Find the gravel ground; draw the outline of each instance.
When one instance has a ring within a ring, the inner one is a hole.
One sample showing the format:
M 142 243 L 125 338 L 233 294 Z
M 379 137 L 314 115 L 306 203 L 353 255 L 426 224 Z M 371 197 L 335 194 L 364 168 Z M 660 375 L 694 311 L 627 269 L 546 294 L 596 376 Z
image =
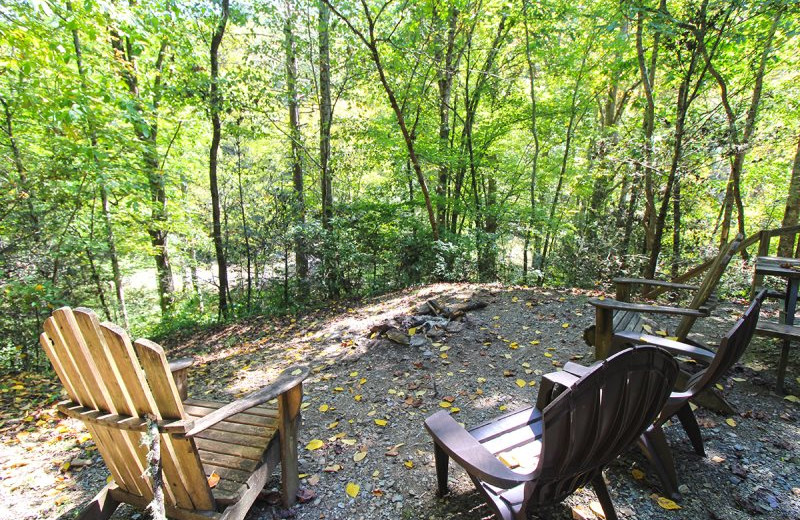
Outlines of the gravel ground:
M 351 308 L 332 309 L 326 316 L 308 316 L 294 320 L 258 320 L 184 338 L 169 351 L 172 358 L 192 353 L 200 363 L 190 379 L 190 395 L 232 397 L 253 389 L 290 364 L 303 360 L 314 370 L 306 385 L 300 444 L 300 467 L 307 501 L 287 511 L 270 504 L 272 495 L 254 505 L 247 519 L 475 519 L 492 517 L 465 473 L 451 463 L 449 496 L 437 499 L 431 442 L 421 422 L 447 402 L 456 419 L 470 426 L 535 401 L 540 376 L 571 360 L 589 365 L 594 357 L 582 339 L 582 330 L 593 322 L 594 312 L 587 299 L 600 293 L 574 290 L 548 290 L 492 285 L 440 284 L 388 295 Z M 773 393 L 778 350 L 776 341 L 756 337 L 742 362 L 722 381 L 723 393 L 738 412 L 730 425 L 724 417 L 701 409 L 697 412 L 709 457 L 697 457 L 679 425 L 666 428 L 682 486 L 681 509 L 668 511 L 658 505 L 659 482 L 640 453 L 634 449 L 617 459 L 605 473 L 620 518 L 729 519 L 800 519 L 800 434 L 797 404 Z M 103 486 L 108 472 L 78 423 L 58 418 L 52 408 L 26 410 L 20 401 L 17 410 L 4 410 L 0 459 L 0 497 L 7 506 L 0 518 L 70 518 Z M 483 309 L 470 312 L 462 319 L 428 331 L 412 319 L 414 307 L 430 298 L 453 303 L 473 297 L 489 304 Z M 721 306 L 698 328 L 710 343 L 730 327 L 744 308 L 744 301 Z M 589 507 L 596 498 L 590 489 L 581 489 L 553 510 L 540 512 L 552 518 L 572 518 L 572 507 Z M 369 333 L 373 326 L 390 322 L 404 332 L 416 327 L 411 345 L 402 345 Z M 793 352 L 787 375 L 787 390 L 799 396 L 798 358 Z M 122 507 L 113 518 L 144 518 L 141 513 Z M 306 449 L 312 440 L 322 441 L 322 448 Z

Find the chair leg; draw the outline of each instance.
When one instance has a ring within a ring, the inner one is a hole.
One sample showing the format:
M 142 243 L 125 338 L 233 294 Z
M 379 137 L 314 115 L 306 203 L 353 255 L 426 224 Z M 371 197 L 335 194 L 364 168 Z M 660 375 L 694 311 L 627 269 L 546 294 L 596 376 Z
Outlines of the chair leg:
M 112 486 L 116 487 L 116 484 L 109 484 L 103 488 L 81 512 L 78 516 L 76 520 L 105 520 L 110 518 L 120 504 L 120 502 L 116 500 L 111 496 L 110 491 Z
M 674 499 L 679 499 L 680 496 L 677 490 L 677 477 L 673 459 L 670 449 L 666 441 L 663 431 L 660 426 L 653 425 L 639 438 L 639 446 L 656 471 L 661 482 L 664 493 Z
M 702 457 L 706 457 L 701 432 L 695 416 L 688 402 L 683 407 L 678 410 L 676 414 L 688 436 L 696 453 Z
M 592 479 L 591 484 L 596 494 L 604 512 L 606 520 L 617 520 L 617 516 L 601 471 Z
M 434 441 L 434 454 L 437 478 L 437 490 L 440 497 L 445 495 L 448 491 L 447 481 L 448 479 L 448 471 L 449 457 L 445 451 L 436 443 Z

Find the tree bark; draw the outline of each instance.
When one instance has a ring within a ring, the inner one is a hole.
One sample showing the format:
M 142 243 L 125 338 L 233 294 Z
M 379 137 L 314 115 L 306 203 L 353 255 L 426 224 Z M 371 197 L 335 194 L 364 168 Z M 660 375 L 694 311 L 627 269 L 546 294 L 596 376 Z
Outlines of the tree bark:
M 298 282 L 298 295 L 303 300 L 308 299 L 308 259 L 304 234 L 305 222 L 304 178 L 303 174 L 301 136 L 299 125 L 299 103 L 297 89 L 296 47 L 294 32 L 294 14 L 291 0 L 285 0 L 286 18 L 284 28 L 286 63 L 287 95 L 289 114 L 291 167 L 294 193 L 294 205 L 295 221 L 298 228 L 295 235 L 295 272 Z
M 458 11 L 454 5 L 449 6 L 446 44 L 439 35 L 440 30 L 437 29 L 437 39 L 435 60 L 438 65 L 439 71 L 438 81 L 439 101 L 438 113 L 439 117 L 439 158 L 440 162 L 436 192 L 437 196 L 437 224 L 440 229 L 448 229 L 447 214 L 447 192 L 450 180 L 450 112 L 453 80 L 455 76 L 456 68 L 455 38 L 457 29 Z M 433 18 L 434 25 L 438 26 L 438 20 L 439 16 L 434 5 Z
M 219 48 L 223 39 L 229 14 L 229 0 L 222 0 L 221 5 L 222 13 L 211 39 L 210 52 L 211 81 L 210 86 L 210 111 L 212 126 L 212 138 L 209 155 L 209 175 L 212 209 L 212 235 L 218 267 L 218 277 L 219 281 L 218 292 L 218 311 L 221 318 L 227 317 L 229 313 L 227 296 L 228 290 L 228 281 L 227 262 L 224 248 L 222 243 L 220 202 L 218 184 L 218 152 L 221 139 L 221 127 L 220 114 L 222 106 L 222 95 L 219 89 Z
M 318 35 L 319 43 L 319 75 L 320 151 L 322 226 L 326 233 L 325 238 L 326 244 L 322 256 L 322 263 L 323 277 L 330 296 L 334 298 L 339 296 L 340 285 L 332 253 L 335 249 L 334 239 L 331 235 L 333 210 L 332 174 L 330 168 L 332 111 L 330 65 L 330 11 L 326 3 L 320 0 L 319 5 Z
M 786 205 L 782 222 L 782 227 L 794 226 L 798 224 L 798 217 L 800 214 L 800 137 L 798 137 L 797 147 L 792 168 L 788 194 L 786 200 Z M 795 234 L 780 236 L 778 246 L 778 256 L 791 257 L 794 249 L 795 238 Z

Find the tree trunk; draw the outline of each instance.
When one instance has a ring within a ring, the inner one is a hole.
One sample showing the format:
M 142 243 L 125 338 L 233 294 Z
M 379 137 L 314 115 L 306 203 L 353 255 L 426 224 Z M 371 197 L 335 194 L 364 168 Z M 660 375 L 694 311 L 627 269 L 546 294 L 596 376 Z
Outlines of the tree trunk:
M 250 242 L 250 231 L 247 225 L 243 188 L 242 175 L 243 167 L 241 163 L 242 154 L 240 137 L 237 136 L 236 142 L 237 158 L 237 175 L 239 199 L 239 204 L 242 222 L 242 231 L 245 243 L 246 263 L 246 281 L 247 285 L 246 294 L 246 306 L 248 313 L 251 309 L 252 301 L 252 266 L 253 262 L 252 255 L 252 250 Z M 241 117 L 237 123 L 241 124 Z
M 720 97 L 728 122 L 728 128 L 731 152 L 730 170 L 724 203 L 720 237 L 720 248 L 728 243 L 734 205 L 737 212 L 738 231 L 745 234 L 744 209 L 740 191 L 741 177 L 745 157 L 750 145 L 750 141 L 755 130 L 756 119 L 763 89 L 763 81 L 766 70 L 766 64 L 772 51 L 772 45 L 773 39 L 783 13 L 783 8 L 779 7 L 775 12 L 760 56 L 760 60 L 755 74 L 753 90 L 745 118 L 744 128 L 741 135 L 736 125 L 737 117 L 733 110 L 729 96 L 729 87 L 727 81 L 717 70 L 705 45 L 704 39 L 705 25 L 694 32 L 699 46 L 709 71 L 717 82 L 720 92 Z
M 162 74 L 168 46 L 166 39 L 161 42 L 154 66 L 153 88 L 152 97 L 146 111 L 143 105 L 138 87 L 137 66 L 134 43 L 129 39 L 112 30 L 111 35 L 111 44 L 116 57 L 120 63 L 119 72 L 129 91 L 136 111 L 141 119 L 139 124 L 134 124 L 134 131 L 138 139 L 143 143 L 142 160 L 148 179 L 151 212 L 148 233 L 157 269 L 157 282 L 162 318 L 169 317 L 174 303 L 174 284 L 168 250 L 167 204 L 164 175 L 160 165 L 157 147 L 158 121 L 158 111 L 161 98 Z
M 439 75 L 438 79 L 439 103 L 438 111 L 439 117 L 439 158 L 440 162 L 436 192 L 437 196 L 437 224 L 440 229 L 448 229 L 447 214 L 447 192 L 450 179 L 450 151 L 449 147 L 450 137 L 450 112 L 453 80 L 456 72 L 455 39 L 457 27 L 458 11 L 452 4 L 449 8 L 446 44 L 438 36 L 437 40 L 435 60 L 439 68 Z M 434 25 L 438 24 L 438 14 L 434 8 Z
M 431 227 L 433 241 L 439 241 L 439 230 L 427 183 L 414 143 L 415 139 L 407 126 L 404 114 L 398 102 L 394 91 L 389 83 L 384 70 L 382 59 L 378 50 L 378 38 L 375 34 L 375 27 L 377 19 L 373 17 L 366 3 L 362 4 L 364 14 L 367 20 L 367 31 L 366 35 L 352 24 L 344 15 L 331 5 L 330 0 L 323 0 L 331 9 L 365 45 L 369 51 L 371 59 L 377 70 L 381 84 L 388 98 L 394 112 L 406 146 L 410 161 L 412 165 L 424 199 L 428 218 Z
M 304 178 L 302 164 L 302 156 L 301 135 L 299 127 L 299 105 L 297 87 L 296 47 L 293 29 L 294 15 L 291 0 L 285 0 L 286 18 L 284 27 L 286 62 L 287 96 L 289 113 L 291 168 L 294 193 L 294 210 L 297 229 L 295 237 L 295 269 L 298 282 L 298 295 L 302 301 L 308 299 L 308 260 L 304 235 L 305 219 Z
M 210 110 L 212 126 L 212 138 L 209 157 L 209 174 L 212 209 L 212 235 L 218 267 L 218 276 L 219 280 L 218 295 L 219 315 L 222 319 L 229 315 L 227 298 L 228 282 L 227 263 L 222 241 L 220 215 L 220 204 L 217 175 L 218 153 L 221 137 L 221 127 L 220 114 L 222 106 L 222 95 L 219 90 L 219 62 L 218 58 L 219 50 L 224 34 L 229 14 L 229 0 L 221 0 L 222 13 L 211 40 L 210 51 L 211 82 L 210 87 Z
M 800 214 L 800 136 L 799 138 L 793 164 L 784 214 L 782 222 L 782 227 L 794 226 L 798 224 L 798 217 Z M 791 257 L 794 248 L 795 234 L 780 236 L 778 246 L 778 256 Z
M 530 208 L 529 228 L 526 232 L 524 251 L 524 269 L 523 278 L 525 283 L 527 283 L 527 249 L 530 243 L 530 235 L 536 227 L 536 189 L 538 161 L 540 150 L 537 122 L 536 74 L 535 65 L 532 58 L 531 51 L 530 31 L 529 31 L 527 15 L 527 4 L 528 0 L 523 0 L 523 15 L 525 34 L 525 39 L 526 61 L 528 67 L 529 83 L 529 92 L 531 103 L 531 115 L 530 126 L 534 147 L 532 158 L 529 198 Z M 533 265 L 533 249 L 531 252 L 531 265 Z

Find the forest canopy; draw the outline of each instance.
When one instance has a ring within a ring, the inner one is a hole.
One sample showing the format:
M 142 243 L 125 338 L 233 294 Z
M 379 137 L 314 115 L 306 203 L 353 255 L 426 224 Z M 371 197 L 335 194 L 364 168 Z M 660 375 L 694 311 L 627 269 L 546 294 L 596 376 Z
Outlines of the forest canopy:
M 291 311 L 342 298 L 355 298 L 437 280 L 592 286 L 620 273 L 670 278 L 713 253 L 736 234 L 796 224 L 800 207 L 800 81 L 798 24 L 800 5 L 794 0 L 636 0 L 579 2 L 558 0 L 361 0 L 199 1 L 141 0 L 137 2 L 13 0 L 0 6 L 0 360 L 3 371 L 33 368 L 44 362 L 36 343 L 42 320 L 60 305 L 86 306 L 138 333 L 151 333 L 251 314 Z M 795 243 L 781 239 L 777 252 L 793 255 Z

